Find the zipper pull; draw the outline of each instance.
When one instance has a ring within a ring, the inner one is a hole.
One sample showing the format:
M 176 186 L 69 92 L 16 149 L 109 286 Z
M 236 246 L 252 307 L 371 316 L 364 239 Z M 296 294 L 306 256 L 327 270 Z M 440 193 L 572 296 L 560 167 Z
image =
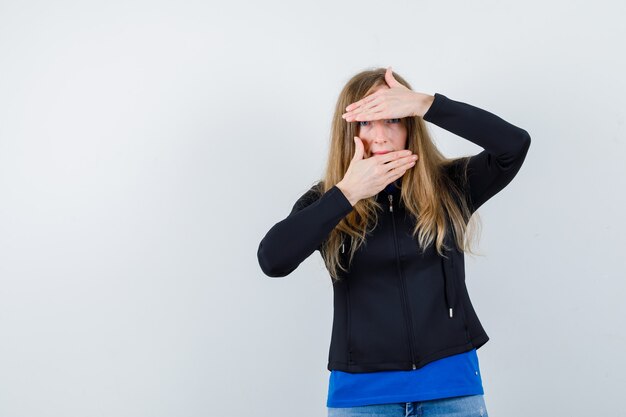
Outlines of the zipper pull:
M 390 212 L 393 212 L 393 195 L 391 194 L 388 195 L 389 202 L 389 206 Z
M 414 364 L 412 364 L 412 369 L 415 370 L 416 369 L 416 365 Z
M 341 248 L 342 248 L 341 253 L 344 253 L 344 248 L 345 250 L 344 245 L 344 244 L 342 241 Z

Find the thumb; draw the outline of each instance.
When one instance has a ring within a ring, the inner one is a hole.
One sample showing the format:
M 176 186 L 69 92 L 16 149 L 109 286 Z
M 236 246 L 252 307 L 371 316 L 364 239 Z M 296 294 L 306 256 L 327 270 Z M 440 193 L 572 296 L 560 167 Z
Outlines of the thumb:
M 354 137 L 355 145 L 355 153 L 353 159 L 354 160 L 362 160 L 364 155 L 364 147 L 361 139 L 357 136 Z
M 394 78 L 392 70 L 392 66 L 388 67 L 386 72 L 385 75 L 385 80 L 389 87 L 394 87 L 400 85 L 400 83 Z

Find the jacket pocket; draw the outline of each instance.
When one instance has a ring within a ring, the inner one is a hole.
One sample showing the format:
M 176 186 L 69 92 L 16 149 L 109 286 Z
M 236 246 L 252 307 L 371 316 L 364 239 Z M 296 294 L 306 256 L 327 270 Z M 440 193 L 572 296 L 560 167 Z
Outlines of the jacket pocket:
M 362 283 L 350 286 L 349 297 L 349 356 L 352 364 L 369 364 L 399 362 L 410 362 L 411 358 L 405 317 L 398 296 L 398 289 L 392 285 L 382 285 L 372 281 L 367 285 Z

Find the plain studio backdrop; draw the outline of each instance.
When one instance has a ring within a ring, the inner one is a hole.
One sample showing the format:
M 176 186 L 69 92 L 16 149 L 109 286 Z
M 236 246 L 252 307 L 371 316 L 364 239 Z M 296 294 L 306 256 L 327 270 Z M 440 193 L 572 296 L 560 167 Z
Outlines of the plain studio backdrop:
M 5 1 L 0 1 L 0 417 L 326 416 L 327 361 L 332 321 L 332 283 L 317 251 L 286 278 L 269 278 L 262 273 L 255 257 L 259 242 L 272 225 L 286 217 L 297 198 L 322 176 L 328 145 L 331 117 L 339 91 L 351 76 L 366 68 L 391 66 L 419 92 L 443 94 L 492 112 L 529 132 L 533 140 L 525 164 L 512 182 L 479 210 L 483 225 L 479 257 L 466 257 L 468 290 L 491 341 L 478 350 L 488 410 L 493 417 L 621 415 L 626 384 L 625 277 L 626 106 L 624 1 L 408 1 L 286 2 L 62 1 Z M 439 148 L 449 157 L 477 154 L 482 148 L 428 123 Z

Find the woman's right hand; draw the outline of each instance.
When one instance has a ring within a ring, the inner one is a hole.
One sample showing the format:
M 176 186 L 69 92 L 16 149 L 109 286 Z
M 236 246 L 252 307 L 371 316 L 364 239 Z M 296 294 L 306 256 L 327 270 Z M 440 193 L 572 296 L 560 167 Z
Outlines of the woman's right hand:
M 354 156 L 342 180 L 336 184 L 353 206 L 360 200 L 377 194 L 385 188 L 386 186 L 402 176 L 407 170 L 414 166 L 418 156 L 413 154 L 410 150 L 393 151 L 382 155 L 375 155 L 364 159 L 364 147 L 360 137 L 354 137 L 356 147 Z

